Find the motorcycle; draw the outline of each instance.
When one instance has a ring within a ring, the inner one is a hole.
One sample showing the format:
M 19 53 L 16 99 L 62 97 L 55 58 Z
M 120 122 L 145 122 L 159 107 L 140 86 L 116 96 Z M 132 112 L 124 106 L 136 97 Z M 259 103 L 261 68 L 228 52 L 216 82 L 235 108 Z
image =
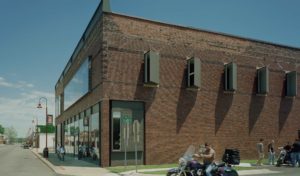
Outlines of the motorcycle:
M 168 171 L 166 175 L 169 176 L 205 176 L 205 165 L 201 164 L 197 161 L 193 159 L 193 154 L 195 154 L 195 147 L 192 145 L 190 145 L 187 150 L 181 158 L 179 159 L 178 164 L 178 168 L 173 168 L 169 170 Z M 214 162 L 214 166 L 211 172 L 213 176 L 238 176 L 238 174 L 236 170 L 235 170 L 229 165 L 225 163 L 215 164 Z
M 280 151 L 277 161 L 276 166 L 279 167 L 284 164 L 289 165 L 291 165 L 292 164 L 290 151 L 286 151 L 283 147 L 278 148 L 280 149 Z

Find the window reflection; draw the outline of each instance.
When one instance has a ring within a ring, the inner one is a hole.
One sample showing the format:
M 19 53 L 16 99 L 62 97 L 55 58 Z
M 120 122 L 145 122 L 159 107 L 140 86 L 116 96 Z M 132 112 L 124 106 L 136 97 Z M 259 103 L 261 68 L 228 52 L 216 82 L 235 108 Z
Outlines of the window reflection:
M 86 59 L 82 64 L 68 84 L 66 86 L 64 90 L 64 109 L 66 109 L 69 107 L 81 97 L 88 92 L 89 80 L 88 82 L 89 76 L 88 59 Z

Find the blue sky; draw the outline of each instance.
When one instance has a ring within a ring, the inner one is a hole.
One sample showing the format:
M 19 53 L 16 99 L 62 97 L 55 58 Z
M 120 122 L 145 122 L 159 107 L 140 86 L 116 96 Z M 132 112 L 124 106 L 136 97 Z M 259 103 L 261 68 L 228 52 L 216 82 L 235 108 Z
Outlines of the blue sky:
M 45 111 L 36 108 L 39 98 L 43 96 L 48 99 L 49 114 L 54 114 L 54 87 L 59 77 L 100 1 L 99 0 L 0 0 L 0 124 L 7 127 L 14 126 L 21 137 L 25 136 L 32 123 L 32 119 L 38 119 L 39 123 L 45 123 Z M 225 0 L 163 0 L 159 1 L 149 0 L 111 0 L 111 7 L 113 12 L 158 21 L 236 35 L 300 48 L 300 1 L 296 0 Z

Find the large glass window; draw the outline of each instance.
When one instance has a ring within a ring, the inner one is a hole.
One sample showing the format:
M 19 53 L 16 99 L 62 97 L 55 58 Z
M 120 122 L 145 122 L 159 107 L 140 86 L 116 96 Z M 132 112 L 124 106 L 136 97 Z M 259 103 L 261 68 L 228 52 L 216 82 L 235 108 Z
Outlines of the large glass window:
M 121 110 L 115 108 L 113 112 L 112 123 L 112 150 L 115 151 L 120 151 L 121 147 L 120 145 L 121 143 L 120 138 L 121 140 L 120 135 L 120 131 L 121 125 L 120 127 L 121 114 Z
M 78 118 L 79 120 L 79 115 L 76 115 L 74 120 L 75 120 L 74 126 L 75 130 L 74 135 L 75 140 L 74 138 L 74 143 L 75 147 L 74 145 L 75 153 L 77 156 L 78 152 L 79 138 L 78 140 L 79 132 L 79 122 Z
M 70 153 L 70 147 L 71 143 L 70 138 L 70 122 L 69 120 L 65 122 L 64 129 L 65 134 L 64 139 L 64 145 L 66 153 Z
M 89 119 L 89 145 L 91 152 L 91 156 L 93 160 L 97 160 L 100 158 L 99 151 L 99 131 L 99 106 L 98 104 L 93 107 L 92 113 Z
M 56 128 L 57 128 L 56 140 L 58 140 L 56 142 L 57 146 L 61 146 L 62 142 L 61 144 L 61 124 L 58 124 Z
M 59 116 L 61 113 L 61 96 L 59 95 L 60 96 L 56 96 L 55 99 L 55 117 Z
M 69 126 L 70 133 L 69 140 L 70 140 L 69 153 L 73 153 L 72 154 L 74 153 L 75 141 L 74 143 L 75 139 L 75 134 L 74 136 L 75 132 L 75 128 L 74 125 L 75 125 L 73 117 L 72 120 Z
M 70 81 L 66 86 L 64 90 L 64 109 L 66 109 L 72 105 L 74 103 L 80 98 L 88 92 L 89 84 L 89 59 L 86 59 L 82 64 L 73 77 Z
M 125 157 L 125 151 L 127 158 L 128 164 L 133 164 L 135 156 L 135 144 L 137 149 L 138 164 L 143 164 L 144 158 L 143 160 L 144 146 L 144 104 L 141 102 L 117 101 L 112 101 L 111 118 L 111 144 L 112 142 L 111 151 L 111 166 L 123 164 Z
M 84 123 L 83 125 L 84 112 L 80 113 L 80 118 L 78 122 L 79 128 L 79 145 L 84 145 Z

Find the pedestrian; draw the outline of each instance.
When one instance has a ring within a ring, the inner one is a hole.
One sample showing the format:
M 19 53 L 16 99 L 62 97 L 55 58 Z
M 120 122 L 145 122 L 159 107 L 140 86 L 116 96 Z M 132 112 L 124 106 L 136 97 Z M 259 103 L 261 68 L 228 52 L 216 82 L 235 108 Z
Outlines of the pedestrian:
M 62 147 L 61 145 L 60 150 L 60 158 L 63 162 L 64 160 L 65 150 L 63 145 Z
M 256 146 L 257 148 L 258 155 L 258 159 L 256 164 L 257 166 L 261 166 L 262 165 L 262 161 L 264 158 L 264 146 L 263 141 L 265 141 L 261 138 L 259 142 L 258 142 Z
M 297 165 L 297 162 L 299 167 L 300 167 L 300 140 L 298 139 L 296 139 L 292 146 L 291 152 L 291 156 L 293 168 L 294 167 Z
M 274 165 L 275 161 L 275 155 L 274 144 L 274 140 L 270 140 L 272 141 L 268 144 L 268 154 L 269 158 L 268 156 L 269 163 L 270 165 Z

